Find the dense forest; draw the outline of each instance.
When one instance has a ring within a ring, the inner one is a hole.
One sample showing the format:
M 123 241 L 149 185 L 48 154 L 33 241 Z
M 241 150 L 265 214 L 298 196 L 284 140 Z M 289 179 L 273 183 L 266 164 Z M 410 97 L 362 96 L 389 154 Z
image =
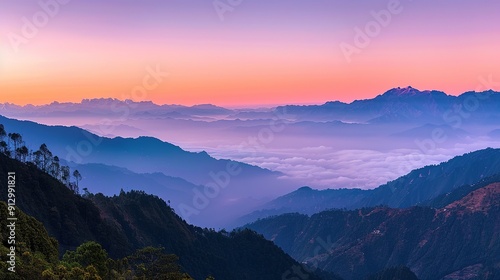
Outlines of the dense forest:
M 2 232 L 2 242 L 0 246 L 0 252 L 2 256 L 2 261 L 0 265 L 0 279 L 44 279 L 48 280 L 65 279 L 87 279 L 91 280 L 106 279 L 161 279 L 184 280 L 193 279 L 187 274 L 182 272 L 177 262 L 178 258 L 172 254 L 166 254 L 164 248 L 148 247 L 138 250 L 129 256 L 119 259 L 111 259 L 101 245 L 93 241 L 85 242 L 73 251 L 67 251 L 60 260 L 58 254 L 58 241 L 51 237 L 40 222 L 17 209 L 16 215 L 19 227 L 16 234 L 17 258 L 14 274 L 7 270 L 7 262 L 5 258 L 9 251 L 4 232 Z M 7 204 L 0 201 L 0 212 L 2 217 L 7 217 Z M 0 223 L 2 229 L 6 227 L 6 220 L 2 219 Z

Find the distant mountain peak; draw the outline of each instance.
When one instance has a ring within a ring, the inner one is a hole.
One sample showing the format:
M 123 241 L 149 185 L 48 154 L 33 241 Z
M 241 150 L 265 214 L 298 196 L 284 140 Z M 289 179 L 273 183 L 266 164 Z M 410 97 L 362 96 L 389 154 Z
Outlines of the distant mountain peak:
M 199 104 L 191 106 L 191 108 L 209 109 L 219 108 L 223 108 L 212 104 L 208 104 L 208 103 L 206 104 Z
M 401 89 L 403 91 L 408 91 L 406 92 L 414 91 L 418 91 L 419 93 L 419 90 L 415 88 L 411 87 L 413 86 L 408 86 L 404 88 L 397 87 L 399 88 L 397 89 Z
M 423 92 L 417 89 L 410 86 L 409 86 L 402 88 L 400 87 L 394 88 L 384 93 L 383 96 L 409 96 L 418 95 L 422 93 L 427 93 L 430 91 L 423 91 Z
M 385 98 L 385 99 L 389 98 L 393 99 L 418 97 L 427 96 L 435 98 L 436 97 L 444 97 L 448 96 L 447 94 L 441 91 L 431 90 L 426 90 L 422 91 L 411 86 L 408 86 L 403 88 L 399 87 L 395 88 L 389 90 L 383 94 L 378 96 L 377 98 Z

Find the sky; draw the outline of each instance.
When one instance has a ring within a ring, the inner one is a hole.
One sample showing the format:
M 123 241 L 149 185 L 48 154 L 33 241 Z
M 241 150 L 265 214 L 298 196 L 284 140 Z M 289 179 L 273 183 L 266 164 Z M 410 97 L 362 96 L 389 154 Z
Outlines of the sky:
M 321 103 L 332 100 L 350 101 L 372 97 L 394 87 L 410 85 L 419 89 L 435 89 L 454 94 L 485 87 L 483 80 L 500 79 L 500 37 L 497 32 L 500 28 L 500 1 L 473 1 L 445 0 L 436 1 L 386 0 L 361 1 L 341 0 L 100 0 L 24 0 L 14 1 L 0 0 L 0 103 L 31 104 L 46 104 L 53 101 L 78 102 L 85 98 L 111 97 L 120 99 L 149 100 L 159 104 L 180 104 L 189 105 L 209 103 L 225 106 L 247 106 L 273 104 L 300 104 Z

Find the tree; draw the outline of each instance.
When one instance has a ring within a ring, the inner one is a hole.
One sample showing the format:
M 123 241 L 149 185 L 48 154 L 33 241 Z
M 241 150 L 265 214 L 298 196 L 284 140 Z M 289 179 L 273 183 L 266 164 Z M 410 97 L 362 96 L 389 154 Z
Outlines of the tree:
M 26 162 L 26 159 L 29 153 L 29 149 L 24 145 L 19 148 L 16 149 L 16 158 L 19 158 L 20 161 L 25 162 Z
M 0 140 L 2 140 L 3 142 L 3 140 L 7 134 L 4 128 L 4 125 L 2 124 L 0 124 Z
M 2 124 L 0 124 L 0 151 L 6 155 L 8 155 L 8 144 L 3 140 L 7 135 L 6 130 L 5 132 L 4 125 Z
M 9 133 L 8 135 L 10 140 L 12 140 L 13 144 L 13 150 L 15 154 L 15 158 L 19 160 L 17 152 L 18 147 L 22 144 L 22 136 L 18 133 Z
M 43 158 L 42 153 L 39 149 L 37 152 L 36 150 L 33 154 L 34 159 L 33 160 L 34 164 L 38 167 L 36 168 L 42 169 Z
M 92 194 L 88 191 L 88 188 L 83 188 L 83 195 L 82 195 L 83 197 L 88 199 L 90 198 Z
M 69 189 L 73 191 L 74 193 L 78 195 L 80 194 L 79 189 L 79 188 L 76 183 L 72 182 L 68 182 L 70 183 L 67 185 Z
M 62 166 L 61 169 L 61 182 L 65 184 L 67 186 L 71 186 L 69 185 L 70 175 L 70 167 L 68 166 Z
M 8 144 L 4 141 L 2 141 L 4 140 L 0 141 L 0 148 L 1 152 L 5 154 L 6 155 L 10 155 L 8 147 Z
M 103 249 L 99 243 L 93 241 L 89 241 L 84 243 L 77 248 L 76 251 L 67 251 L 64 255 L 62 261 L 68 263 L 68 264 L 77 263 L 84 267 L 93 266 L 97 271 L 99 275 L 103 276 L 104 279 L 108 272 L 108 265 L 107 267 L 108 260 L 108 256 L 107 252 Z
M 42 144 L 39 149 L 41 158 L 41 169 L 46 172 L 48 171 L 48 168 L 53 159 L 53 156 L 51 152 L 48 148 L 46 144 Z
M 50 174 L 57 179 L 59 179 L 61 174 L 60 165 L 60 161 L 58 157 L 59 156 L 55 156 L 52 160 L 49 170 L 49 174 Z

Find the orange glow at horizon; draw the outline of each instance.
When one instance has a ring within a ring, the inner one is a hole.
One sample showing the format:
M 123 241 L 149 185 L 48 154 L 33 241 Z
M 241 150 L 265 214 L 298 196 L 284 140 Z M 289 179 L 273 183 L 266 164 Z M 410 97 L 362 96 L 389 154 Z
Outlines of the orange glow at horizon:
M 233 22 L 220 22 L 210 9 L 199 13 L 205 21 L 194 22 L 176 18 L 180 22 L 160 21 L 164 16 L 151 20 L 146 16 L 139 21 L 125 25 L 107 26 L 77 21 L 90 16 L 77 9 L 78 3 L 64 11 L 17 52 L 13 51 L 8 39 L 0 41 L 0 103 L 29 104 L 39 105 L 54 102 L 79 102 L 83 99 L 98 98 L 111 98 L 152 101 L 158 104 L 176 104 L 191 105 L 209 103 L 222 106 L 236 106 L 322 103 L 334 100 L 346 102 L 373 97 L 395 87 L 412 86 L 421 90 L 434 89 L 455 95 L 479 88 L 486 89 L 479 79 L 491 76 L 500 79 L 498 47 L 500 40 L 490 25 L 480 21 L 480 12 L 476 16 L 476 23 L 462 33 L 445 33 L 440 29 L 433 33 L 434 26 L 426 26 L 412 21 L 409 6 L 405 14 L 394 18 L 399 23 L 383 28 L 379 37 L 371 38 L 370 45 L 353 55 L 349 64 L 338 45 L 342 42 L 353 44 L 354 26 L 362 26 L 371 19 L 369 11 L 362 10 L 348 23 L 338 23 L 335 17 L 324 15 L 311 17 L 311 26 L 290 21 L 288 25 L 271 22 L 263 28 L 242 7 L 240 18 L 234 17 Z M 148 74 L 148 67 L 170 73 L 139 100 L 131 96 L 132 89 L 141 85 Z M 0 19 L 1 33 L 19 32 L 19 17 L 10 15 Z M 122 15 L 110 18 L 108 14 L 98 15 L 97 21 L 115 20 L 120 23 L 131 21 L 127 10 Z M 452 22 L 462 19 L 449 19 L 450 23 L 441 29 L 455 30 Z M 413 17 L 418 18 L 419 6 L 415 6 Z M 256 27 L 248 28 L 246 22 L 252 22 Z M 294 12 L 292 18 L 305 16 Z M 323 25 L 328 19 L 332 27 Z M 113 33 L 105 28 L 116 28 Z M 208 24 L 207 29 L 198 29 Z

